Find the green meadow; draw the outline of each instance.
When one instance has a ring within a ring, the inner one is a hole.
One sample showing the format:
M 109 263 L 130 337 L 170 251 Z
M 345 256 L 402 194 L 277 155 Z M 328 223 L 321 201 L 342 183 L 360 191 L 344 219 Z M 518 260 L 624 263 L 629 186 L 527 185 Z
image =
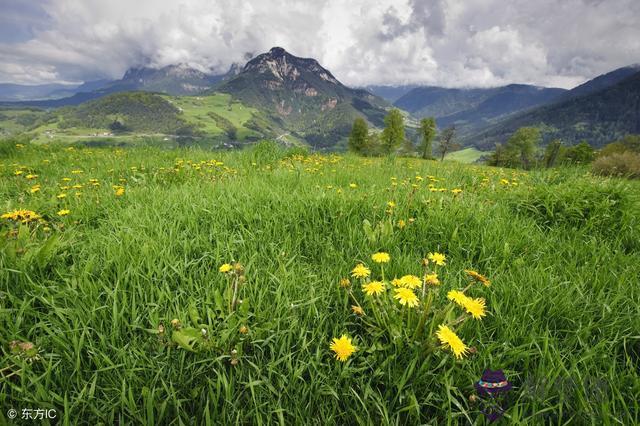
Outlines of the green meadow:
M 502 369 L 513 388 L 503 403 L 508 424 L 636 424 L 640 422 L 640 290 L 640 187 L 638 182 L 594 177 L 584 166 L 526 172 L 466 164 L 403 158 L 364 158 L 347 155 L 316 155 L 263 142 L 247 150 L 223 152 L 192 148 L 168 150 L 143 146 L 124 149 L 4 143 L 0 150 L 0 346 L 0 424 L 9 408 L 55 408 L 59 424 L 486 424 L 474 386 L 485 369 Z M 399 304 L 391 279 L 411 274 L 422 278 L 428 253 L 442 253 L 447 261 L 436 268 L 440 284 L 428 287 L 428 306 L 443 308 L 431 314 L 423 297 L 417 307 Z M 486 315 L 473 319 L 447 297 L 450 290 L 464 290 L 486 302 Z M 383 294 L 368 297 L 351 271 L 362 262 L 383 285 Z M 449 322 L 468 350 L 458 357 L 435 336 L 437 326 Z M 343 362 L 329 349 L 333 339 L 346 335 L 356 350 Z M 203 106 L 193 97 L 179 105 L 190 120 L 199 120 Z M 231 103 L 227 119 L 238 126 L 251 112 Z M 490 287 L 472 282 L 465 270 L 475 270 L 491 281 Z M 390 262 L 379 265 L 370 257 L 377 252 L 389 253 Z M 353 304 L 361 304 L 364 316 L 353 312 Z M 229 273 L 218 270 L 225 263 L 233 268 Z

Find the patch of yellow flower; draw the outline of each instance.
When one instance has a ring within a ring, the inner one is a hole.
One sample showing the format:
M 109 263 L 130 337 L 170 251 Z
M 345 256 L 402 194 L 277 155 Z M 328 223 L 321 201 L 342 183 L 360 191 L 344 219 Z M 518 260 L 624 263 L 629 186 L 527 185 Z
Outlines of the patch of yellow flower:
M 379 263 L 388 263 L 391 259 L 389 254 L 385 252 L 376 252 L 378 253 L 374 253 L 371 257 L 374 262 Z

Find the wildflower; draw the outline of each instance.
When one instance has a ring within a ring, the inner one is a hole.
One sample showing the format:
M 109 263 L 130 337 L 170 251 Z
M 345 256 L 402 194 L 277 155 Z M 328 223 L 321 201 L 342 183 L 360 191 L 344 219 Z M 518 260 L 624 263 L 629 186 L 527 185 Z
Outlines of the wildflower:
M 245 325 L 243 325 L 239 328 L 239 332 L 242 334 L 246 334 L 250 331 L 249 330 Z
M 481 274 L 473 270 L 465 270 L 465 274 L 466 272 L 471 278 L 477 282 L 481 283 L 486 286 L 488 287 L 491 285 L 491 281 L 488 278 Z
M 406 222 L 404 220 L 400 219 L 397 224 L 397 225 L 399 229 L 403 229 L 406 225 Z
M 390 260 L 390 256 L 388 253 L 384 252 L 377 252 L 371 256 L 373 261 L 377 263 L 388 263 Z
M 447 293 L 447 298 L 461 306 L 464 306 L 464 303 L 469 299 L 463 292 L 456 290 L 452 290 Z
M 464 309 L 475 319 L 482 319 L 482 317 L 486 315 L 486 309 L 485 300 L 482 298 L 477 298 L 473 299 L 467 297 L 463 304 Z
M 408 288 L 402 288 L 402 287 L 394 290 L 395 293 L 393 297 L 398 300 L 401 305 L 405 306 L 413 307 L 417 306 L 419 302 L 418 298 L 412 290 Z
M 340 279 L 339 283 L 340 287 L 345 288 L 349 287 L 351 284 L 350 280 L 349 279 L 345 277 L 345 278 Z
M 389 201 L 387 204 L 388 208 L 393 209 L 396 205 L 396 203 L 392 201 Z
M 458 359 L 462 358 L 468 352 L 468 348 L 463 342 L 455 333 L 455 332 L 445 325 L 440 325 L 436 334 L 441 343 L 449 347 Z
M 379 281 L 371 281 L 373 282 L 366 283 L 362 285 L 362 290 L 369 296 L 378 295 L 383 293 L 385 288 L 385 284 Z
M 445 266 L 446 264 L 446 258 L 444 254 L 436 252 L 432 253 L 429 253 L 427 257 L 429 260 L 433 261 L 436 265 L 441 266 Z
M 56 213 L 60 216 L 66 216 L 70 214 L 70 210 L 66 209 L 63 209 L 59 211 Z
M 16 210 L 3 214 L 0 218 L 5 219 L 16 221 L 19 221 L 23 223 L 27 223 L 38 220 L 42 217 L 35 212 L 30 210 Z
M 37 178 L 39 176 L 34 174 L 33 174 L 29 174 L 24 177 L 28 180 L 32 180 Z
M 29 190 L 31 194 L 33 194 L 40 191 L 41 190 L 41 186 L 38 184 L 34 185 L 33 185 L 30 190 Z
M 55 198 L 61 199 L 66 198 L 67 194 L 66 193 L 62 193 L 56 196 L 58 197 Z
M 418 277 L 414 275 L 406 275 L 400 278 L 401 284 L 401 286 L 410 289 L 412 289 L 420 287 L 422 283 L 419 277 Z
M 171 325 L 176 329 L 177 329 L 181 328 L 181 324 L 180 320 L 174 318 L 174 319 L 171 320 Z
M 125 192 L 125 188 L 122 186 L 118 185 L 114 185 L 112 186 L 115 191 L 115 196 L 122 196 Z
M 333 338 L 330 348 L 335 354 L 336 359 L 343 362 L 347 361 L 352 354 L 358 350 L 352 343 L 352 339 L 343 334 L 340 338 Z
M 357 188 L 357 184 L 353 183 L 351 183 L 350 182 L 349 187 L 355 189 L 353 188 Z
M 401 279 L 395 278 L 391 281 L 391 284 L 395 287 L 399 287 L 403 286 L 402 281 Z
M 360 306 L 352 305 L 351 308 L 353 313 L 359 316 L 363 316 L 364 315 L 364 311 Z
M 424 279 L 425 283 L 433 285 L 439 285 L 440 283 L 437 274 L 433 273 L 435 274 L 426 274 L 424 277 Z
M 227 263 L 223 264 L 219 267 L 219 272 L 223 273 L 227 273 L 231 271 L 232 269 L 233 268 L 231 264 Z
M 351 273 L 352 277 L 359 278 L 365 278 L 369 277 L 371 272 L 369 268 L 368 268 L 363 264 L 359 264 L 355 266 Z
M 14 173 L 14 175 L 18 176 L 23 174 L 23 171 L 21 170 L 16 170 Z
M 64 177 L 61 179 L 63 182 L 67 182 L 71 181 L 71 178 L 65 177 Z
M 462 189 L 456 188 L 454 189 L 452 189 L 451 192 L 455 195 L 457 195 L 461 193 L 462 191 Z

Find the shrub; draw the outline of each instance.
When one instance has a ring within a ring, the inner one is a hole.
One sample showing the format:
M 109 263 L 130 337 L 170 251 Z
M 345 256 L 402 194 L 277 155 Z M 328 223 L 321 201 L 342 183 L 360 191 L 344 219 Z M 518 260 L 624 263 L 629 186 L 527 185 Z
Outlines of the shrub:
M 640 178 L 640 154 L 629 151 L 627 151 L 620 153 L 616 153 L 596 159 L 592 166 L 592 172 L 595 174 L 605 176 L 612 176 L 632 178 Z

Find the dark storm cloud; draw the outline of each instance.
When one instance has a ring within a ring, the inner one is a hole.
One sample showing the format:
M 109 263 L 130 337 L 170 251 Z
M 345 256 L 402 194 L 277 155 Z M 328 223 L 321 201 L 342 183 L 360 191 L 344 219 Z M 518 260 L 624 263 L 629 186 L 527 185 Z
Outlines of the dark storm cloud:
M 615 68 L 640 61 L 640 3 L 636 0 L 510 0 L 383 0 L 379 1 L 353 0 L 349 2 L 338 0 L 311 1 L 277 0 L 242 2 L 227 0 L 104 0 L 44 0 L 32 2 L 1 0 L 2 12 L 0 23 L 0 81 L 30 83 L 83 80 L 104 77 L 117 78 L 130 66 L 187 63 L 202 70 L 226 71 L 233 62 L 245 62 L 246 52 L 259 53 L 279 44 L 299 56 L 315 57 L 345 83 L 354 85 L 374 83 L 396 84 L 413 82 L 449 86 L 489 86 L 516 82 L 568 87 Z

